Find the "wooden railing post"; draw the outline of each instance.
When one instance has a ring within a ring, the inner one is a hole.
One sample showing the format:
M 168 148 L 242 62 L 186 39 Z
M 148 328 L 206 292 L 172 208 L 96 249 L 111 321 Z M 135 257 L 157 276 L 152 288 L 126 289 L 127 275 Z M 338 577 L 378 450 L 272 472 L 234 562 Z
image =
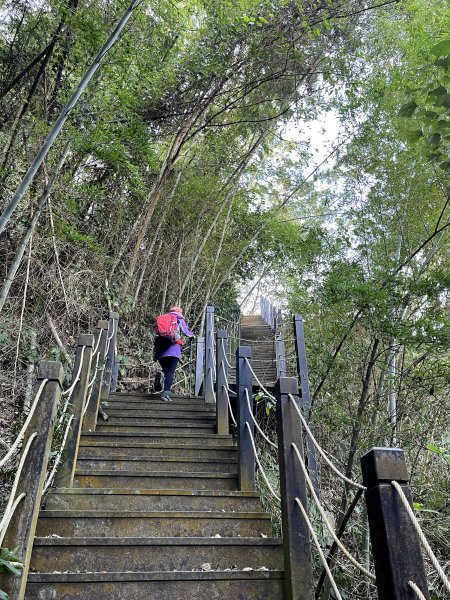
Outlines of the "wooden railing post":
M 204 369 L 203 371 L 205 348 L 205 341 L 204 337 L 200 336 L 196 340 L 196 360 L 195 383 L 194 392 L 195 396 L 199 396 L 203 383 L 203 377 Z
M 67 441 L 65 452 L 65 460 L 61 468 L 58 478 L 58 486 L 63 487 L 71 487 L 73 483 L 76 459 L 77 457 L 83 419 L 83 413 L 88 391 L 94 341 L 94 336 L 91 334 L 80 334 L 78 342 L 73 371 L 73 379 L 77 376 L 82 358 L 81 370 L 79 380 L 75 387 L 70 400 L 69 411 L 74 417 L 71 427 L 71 431 Z
M 205 363 L 204 384 L 205 402 L 212 403 L 215 401 L 214 392 L 214 377 L 215 373 L 214 364 L 214 313 L 215 311 L 214 306 L 208 306 L 206 313 L 205 344 Z
M 275 388 L 275 394 L 277 399 L 276 410 L 279 457 L 282 522 L 284 553 L 285 587 L 286 600 L 310 600 L 314 599 L 313 586 L 313 575 L 309 536 L 309 529 L 295 500 L 299 499 L 303 506 L 307 511 L 307 495 L 305 478 L 292 444 L 295 444 L 303 456 L 303 449 L 302 427 L 292 401 L 287 394 L 292 394 L 296 403 L 299 404 L 298 393 L 298 386 L 296 378 L 282 378 L 277 381 Z
M 117 391 L 118 379 L 120 366 L 120 362 L 116 359 L 114 362 L 111 381 L 110 392 L 114 392 L 113 393 Z
M 228 402 L 227 389 L 228 385 L 227 378 L 228 369 L 226 360 L 227 342 L 227 330 L 218 330 L 216 336 L 216 347 L 217 351 L 216 356 L 216 432 L 220 435 L 229 435 L 228 409 Z
M 311 406 L 308 370 L 303 320 L 301 315 L 295 314 L 293 318 L 294 334 L 297 369 L 301 392 L 301 405 L 302 413 L 311 428 L 314 432 L 313 425 L 309 422 Z M 320 499 L 320 485 L 318 476 L 316 447 L 308 434 L 306 441 L 307 459 L 308 470 L 317 495 Z
M 95 431 L 96 427 L 98 411 L 99 409 L 105 360 L 105 356 L 108 334 L 108 321 L 104 320 L 98 321 L 96 342 L 100 339 L 97 351 L 99 353 L 98 360 L 98 368 L 92 388 L 92 390 L 88 395 L 87 405 L 82 424 L 82 431 Z M 97 363 L 97 356 L 93 362 Z
M 27 456 L 24 462 L 15 496 L 17 499 L 22 493 L 26 494 L 16 509 L 10 522 L 2 546 L 12 549 L 18 546 L 18 560 L 24 565 L 20 578 L 5 573 L 0 576 L 0 588 L 7 592 L 12 600 L 23 600 L 24 596 L 34 538 L 49 456 L 53 437 L 54 425 L 64 375 L 61 363 L 56 361 L 40 361 L 34 396 L 44 380 L 49 379 L 43 390 L 38 404 L 24 436 L 22 447 L 22 454 L 27 445 L 29 439 L 34 433 L 38 434 L 31 443 Z
M 413 600 L 417 596 L 407 583 L 411 580 L 418 586 L 425 598 L 429 598 L 428 589 L 419 538 L 397 492 L 391 482 L 395 481 L 399 483 L 412 506 L 412 496 L 408 485 L 409 477 L 403 451 L 397 448 L 373 448 L 361 458 L 363 482 L 367 489 L 365 493 L 367 511 L 379 600 Z
M 247 392 L 250 399 L 250 404 L 252 404 L 252 374 L 246 359 L 251 360 L 252 353 L 250 346 L 239 346 L 236 352 L 237 410 L 238 438 L 238 487 L 240 491 L 255 491 L 255 459 L 251 439 L 246 422 L 250 428 L 251 434 L 254 435 L 254 423 L 250 415 L 247 398 Z
M 275 351 L 276 361 L 277 379 L 284 377 L 286 377 L 287 373 L 286 364 L 286 356 L 284 339 L 283 334 L 283 321 L 282 316 L 281 309 L 279 309 L 277 315 L 277 326 L 275 332 Z
M 100 402 L 107 400 L 110 392 L 113 371 L 115 360 L 117 331 L 118 327 L 119 315 L 117 312 L 110 312 L 108 322 L 108 336 L 106 345 L 107 351 L 105 358 L 105 367 L 103 373 Z

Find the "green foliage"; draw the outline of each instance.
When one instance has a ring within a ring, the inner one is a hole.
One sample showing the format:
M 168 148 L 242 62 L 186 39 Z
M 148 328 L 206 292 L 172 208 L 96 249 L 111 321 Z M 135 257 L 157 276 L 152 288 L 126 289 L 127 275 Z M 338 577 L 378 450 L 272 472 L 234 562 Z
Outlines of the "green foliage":
M 7 548 L 0 548 L 0 573 L 9 573 L 16 576 L 20 576 L 23 565 L 19 561 L 17 556 L 17 552 L 18 548 L 16 548 L 11 550 Z M 0 590 L 0 600 L 9 600 L 9 597 L 4 591 Z

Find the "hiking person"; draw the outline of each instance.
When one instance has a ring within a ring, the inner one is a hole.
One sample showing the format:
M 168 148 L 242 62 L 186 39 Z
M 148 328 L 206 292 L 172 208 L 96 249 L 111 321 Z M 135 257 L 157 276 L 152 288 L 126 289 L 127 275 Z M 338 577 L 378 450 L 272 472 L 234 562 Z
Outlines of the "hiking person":
M 192 339 L 194 335 L 189 329 L 186 324 L 183 315 L 182 307 L 173 306 L 167 313 L 157 317 L 154 332 L 155 339 L 154 344 L 154 359 L 159 361 L 164 377 L 164 383 L 163 390 L 161 394 L 161 400 L 166 401 L 170 401 L 170 391 L 173 383 L 175 371 L 181 356 L 181 350 L 183 343 L 181 336 L 181 332 Z M 155 391 L 159 383 L 161 387 L 161 372 L 155 378 Z

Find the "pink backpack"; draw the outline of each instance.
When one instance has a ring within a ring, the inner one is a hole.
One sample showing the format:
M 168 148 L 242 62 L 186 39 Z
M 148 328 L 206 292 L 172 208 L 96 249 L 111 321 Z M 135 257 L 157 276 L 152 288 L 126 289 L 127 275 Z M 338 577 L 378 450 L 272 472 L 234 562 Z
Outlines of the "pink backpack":
M 177 318 L 176 316 L 172 314 L 167 313 L 157 317 L 155 327 L 155 334 L 160 337 L 168 338 L 173 342 L 177 342 L 180 338 L 179 328 Z

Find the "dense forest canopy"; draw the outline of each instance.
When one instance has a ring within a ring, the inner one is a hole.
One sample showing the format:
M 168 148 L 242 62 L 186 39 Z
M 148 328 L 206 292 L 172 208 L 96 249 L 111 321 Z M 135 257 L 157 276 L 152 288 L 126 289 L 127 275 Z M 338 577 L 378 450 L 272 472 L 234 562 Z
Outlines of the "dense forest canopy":
M 301 312 L 305 316 L 313 401 L 312 417 L 322 441 L 348 475 L 356 475 L 360 455 L 372 445 L 397 444 L 407 452 L 417 503 L 431 539 L 443 560 L 449 560 L 449 391 L 450 59 L 450 8 L 447 0 L 360 1 L 356 0 L 162 0 L 134 2 L 119 0 L 1 0 L 0 5 L 0 183 L 2 212 L 12 203 L 24 177 L 81 80 L 127 9 L 130 17 L 116 41 L 104 56 L 4 227 L 0 240 L 1 275 L 0 309 L 2 425 L 7 437 L 27 402 L 36 364 L 43 356 L 61 359 L 67 367 L 78 333 L 90 331 L 110 308 L 121 314 L 120 351 L 133 373 L 147 373 L 151 361 L 150 326 L 154 316 L 173 303 L 182 305 L 192 326 L 200 333 L 207 304 L 214 304 L 224 317 L 237 313 L 241 301 L 247 309 L 262 292 L 286 311 Z M 338 498 L 323 476 L 324 496 L 337 519 L 347 505 L 347 489 Z M 363 525 L 354 528 L 351 541 L 363 554 L 367 538 Z M 370 594 L 364 585 L 357 588 L 360 598 Z

